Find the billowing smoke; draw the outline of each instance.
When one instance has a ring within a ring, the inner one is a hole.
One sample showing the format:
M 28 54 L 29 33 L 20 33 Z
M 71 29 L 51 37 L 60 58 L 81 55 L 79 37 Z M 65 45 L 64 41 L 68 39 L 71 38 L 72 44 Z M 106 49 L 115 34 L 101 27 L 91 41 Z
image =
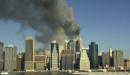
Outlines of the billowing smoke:
M 80 32 L 80 28 L 78 24 L 75 21 L 73 17 L 72 9 L 66 4 L 65 0 L 0 0 L 0 20 L 10 20 L 18 22 L 21 24 L 21 27 L 26 28 L 30 28 L 36 31 L 39 34 L 36 34 L 36 36 L 37 40 L 44 43 L 45 44 L 49 43 L 53 40 L 55 39 L 56 40 L 60 43 L 66 39 L 72 39 L 76 38 L 79 34 Z

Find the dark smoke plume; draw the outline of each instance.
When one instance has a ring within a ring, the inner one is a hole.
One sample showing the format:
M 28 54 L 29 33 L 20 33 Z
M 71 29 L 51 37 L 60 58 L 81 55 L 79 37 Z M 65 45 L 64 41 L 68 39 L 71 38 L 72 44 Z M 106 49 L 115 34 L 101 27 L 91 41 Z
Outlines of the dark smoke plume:
M 23 28 L 30 28 L 36 31 L 39 34 L 36 34 L 36 37 L 39 41 L 44 43 L 45 44 L 49 43 L 53 40 L 57 40 L 60 44 L 60 42 L 65 40 L 62 40 L 66 38 L 69 39 L 73 39 L 79 35 L 80 31 L 79 25 L 74 21 L 72 10 L 66 3 L 65 0 L 0 0 L 0 20 L 10 20 L 15 21 L 20 23 Z

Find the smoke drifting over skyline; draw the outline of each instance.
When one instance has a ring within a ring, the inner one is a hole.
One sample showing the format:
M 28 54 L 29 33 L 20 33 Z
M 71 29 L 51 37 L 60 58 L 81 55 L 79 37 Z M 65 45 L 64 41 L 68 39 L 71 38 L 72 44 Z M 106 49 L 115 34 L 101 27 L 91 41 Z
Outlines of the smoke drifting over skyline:
M 65 0 L 0 0 L 0 20 L 10 20 L 15 21 L 20 23 L 22 28 L 30 28 L 37 32 L 36 37 L 36 39 L 44 44 L 50 43 L 52 40 L 56 40 L 60 43 L 62 43 L 63 39 L 73 39 L 79 36 L 80 32 L 80 28 L 78 24 L 75 22 L 72 11 L 72 7 L 71 9 L 66 3 Z

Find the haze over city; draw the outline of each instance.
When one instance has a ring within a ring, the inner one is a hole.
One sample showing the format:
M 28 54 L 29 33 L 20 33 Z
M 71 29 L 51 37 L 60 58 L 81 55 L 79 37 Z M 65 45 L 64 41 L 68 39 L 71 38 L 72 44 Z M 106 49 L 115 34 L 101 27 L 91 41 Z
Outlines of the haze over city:
M 87 47 L 91 42 L 92 41 L 96 42 L 99 46 L 99 52 L 104 51 L 108 51 L 109 48 L 115 49 L 119 49 L 124 50 L 124 51 L 126 55 L 125 57 L 130 57 L 129 55 L 130 51 L 129 52 L 130 46 L 129 47 L 130 41 L 130 34 L 129 36 L 130 28 L 129 30 L 130 26 L 130 4 L 129 6 L 130 1 L 128 0 L 109 0 L 105 1 L 101 0 L 96 1 L 88 0 L 69 0 L 67 1 L 70 7 L 72 7 L 74 15 L 74 17 L 76 21 L 80 26 L 81 30 L 80 35 L 83 39 L 84 46 Z M 37 32 L 34 31 L 30 29 L 26 29 L 26 30 L 21 29 L 20 24 L 17 22 L 9 20 L 10 21 L 4 20 L 0 20 L 0 41 L 4 42 L 5 45 L 14 44 L 17 46 L 19 51 L 23 51 L 24 49 L 24 44 L 25 36 L 34 36 Z M 42 48 L 42 45 L 37 42 L 36 48 Z

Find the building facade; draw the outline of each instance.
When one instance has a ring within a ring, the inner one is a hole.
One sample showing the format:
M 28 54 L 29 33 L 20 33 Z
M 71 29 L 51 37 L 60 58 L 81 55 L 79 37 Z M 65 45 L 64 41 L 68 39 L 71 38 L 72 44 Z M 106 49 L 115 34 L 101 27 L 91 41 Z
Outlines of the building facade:
M 113 58 L 113 66 L 117 68 L 122 68 L 124 65 L 123 60 L 124 62 L 124 58 L 123 51 L 119 50 L 116 50 L 112 52 Z
M 53 70 L 59 70 L 59 46 L 57 42 L 56 41 L 53 41 L 52 45 L 51 43 L 51 51 L 50 64 L 50 69 Z
M 90 67 L 91 69 L 95 69 L 98 68 L 99 64 L 98 66 L 98 46 L 95 42 L 91 42 L 91 44 L 89 46 L 89 53 L 90 63 Z
M 1 72 L 4 68 L 4 54 L 3 56 L 4 51 L 3 50 L 4 46 L 3 42 L 0 42 L 0 70 Z
M 104 53 L 103 51 L 102 56 L 102 65 L 104 68 L 108 68 L 110 65 L 109 53 L 108 52 Z
M 33 71 L 34 69 L 34 55 L 35 43 L 34 39 L 31 37 L 27 37 L 25 40 L 25 71 Z
M 61 54 L 61 69 L 64 70 L 72 70 L 73 68 L 73 54 L 71 54 L 69 50 L 63 50 Z
M 124 64 L 125 71 L 126 70 L 130 70 L 130 59 L 125 59 Z
M 82 49 L 80 57 L 80 69 L 81 71 L 85 71 L 90 70 L 90 62 L 88 56 L 86 52 L 87 49 Z
M 46 66 L 46 56 L 44 55 L 35 55 L 35 70 L 37 71 L 41 71 L 45 70 Z
M 17 49 L 15 46 L 11 45 L 7 47 L 5 47 L 5 63 L 4 70 L 7 71 L 12 71 L 16 70 L 16 63 L 17 51 L 16 53 Z

